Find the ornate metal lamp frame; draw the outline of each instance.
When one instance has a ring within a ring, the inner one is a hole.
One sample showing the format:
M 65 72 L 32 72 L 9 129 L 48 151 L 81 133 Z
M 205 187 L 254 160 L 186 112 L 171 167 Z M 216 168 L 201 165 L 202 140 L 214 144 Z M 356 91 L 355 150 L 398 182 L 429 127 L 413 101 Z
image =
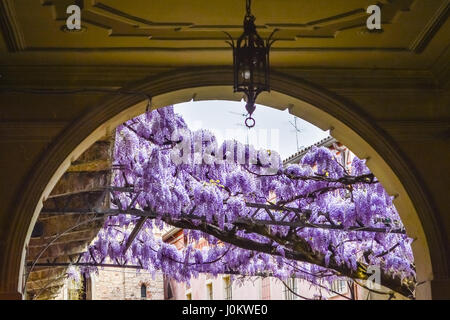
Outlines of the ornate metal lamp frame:
M 244 20 L 244 32 L 235 43 L 231 35 L 226 33 L 230 39 L 227 43 L 232 47 L 233 51 L 234 81 L 234 92 L 244 92 L 246 96 L 246 109 L 248 113 L 248 117 L 245 122 L 246 126 L 250 128 L 254 127 L 256 123 L 252 115 L 256 108 L 255 104 L 257 98 L 260 93 L 265 91 L 270 92 L 270 62 L 269 55 L 271 46 L 277 40 L 272 40 L 273 35 L 277 30 L 273 31 L 269 38 L 265 41 L 261 38 L 257 31 L 255 23 L 256 18 L 251 12 L 251 0 L 247 0 L 246 13 Z

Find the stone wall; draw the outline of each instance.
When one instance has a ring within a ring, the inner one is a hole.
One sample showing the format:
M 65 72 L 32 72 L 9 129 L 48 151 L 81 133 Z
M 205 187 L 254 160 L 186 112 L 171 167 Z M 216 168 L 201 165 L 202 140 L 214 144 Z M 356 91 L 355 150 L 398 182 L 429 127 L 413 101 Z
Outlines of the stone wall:
M 84 213 L 74 214 L 77 210 L 86 210 L 99 204 L 109 208 L 109 201 L 103 192 L 103 188 L 110 186 L 110 172 L 112 151 L 114 144 L 113 136 L 105 136 L 94 144 L 76 160 L 72 164 L 57 183 L 50 195 L 43 204 L 43 208 L 28 243 L 26 259 L 28 265 L 26 271 L 28 276 L 26 285 L 27 299 L 45 300 L 54 299 L 65 285 L 66 269 L 64 265 L 75 259 L 86 250 L 86 246 L 93 240 L 103 225 L 103 220 L 91 221 L 93 215 Z M 29 266 L 36 262 L 33 268 Z
M 114 268 L 108 267 L 99 270 L 98 274 L 92 274 L 90 279 L 87 279 L 86 300 L 163 300 L 164 296 L 163 277 L 161 273 L 155 273 L 154 279 L 150 272 L 142 270 L 138 271 L 133 269 Z M 66 278 L 63 287 L 53 300 L 78 300 L 82 299 L 84 289 L 82 280 L 76 283 L 71 280 Z M 146 298 L 141 298 L 141 287 L 144 283 L 146 287 Z M 79 289 L 79 295 L 72 294 Z
M 153 278 L 150 272 L 142 270 L 138 271 L 132 269 L 110 268 L 105 268 L 99 271 L 98 275 L 93 275 L 91 281 L 92 286 L 91 297 L 92 300 L 142 300 L 141 295 L 141 289 L 142 285 L 146 285 L 146 296 L 145 300 L 163 300 L 164 298 L 163 277 L 161 273 L 155 273 L 155 277 Z

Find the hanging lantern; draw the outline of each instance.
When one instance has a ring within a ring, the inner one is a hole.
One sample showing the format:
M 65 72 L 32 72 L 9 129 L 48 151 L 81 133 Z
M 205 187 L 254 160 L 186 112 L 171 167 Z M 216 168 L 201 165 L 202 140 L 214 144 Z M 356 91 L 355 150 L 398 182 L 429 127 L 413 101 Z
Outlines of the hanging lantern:
M 255 103 L 259 94 L 264 91 L 270 92 L 270 72 L 269 53 L 271 45 L 275 42 L 272 37 L 277 30 L 273 32 L 267 41 L 264 41 L 259 35 L 256 29 L 255 22 L 255 18 L 251 12 L 251 0 L 247 0 L 247 6 L 246 15 L 244 19 L 244 32 L 235 43 L 231 36 L 227 33 L 230 39 L 229 43 L 233 49 L 234 79 L 234 92 L 244 92 L 246 96 L 246 109 L 248 113 L 248 117 L 245 122 L 246 126 L 250 128 L 254 127 L 256 123 L 252 116 L 256 108 Z

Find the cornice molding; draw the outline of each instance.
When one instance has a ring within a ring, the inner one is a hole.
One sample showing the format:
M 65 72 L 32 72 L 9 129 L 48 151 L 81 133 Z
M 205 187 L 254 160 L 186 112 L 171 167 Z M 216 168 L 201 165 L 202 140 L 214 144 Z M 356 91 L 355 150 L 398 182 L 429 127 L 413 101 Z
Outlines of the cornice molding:
M 410 51 L 419 54 L 423 52 L 444 23 L 447 21 L 449 15 L 450 9 L 450 1 L 444 1 L 416 38 L 409 47 Z
M 431 69 L 441 88 L 448 88 L 450 85 L 450 45 L 449 43 L 445 49 L 444 49 L 442 53 L 433 65 Z
M 327 88 L 342 92 L 346 91 L 375 90 L 380 91 L 387 90 L 410 89 L 418 90 L 416 89 L 426 90 L 436 88 L 436 80 L 433 74 L 429 70 L 413 69 L 379 69 L 357 68 L 341 68 L 337 69 L 323 68 L 318 68 L 314 69 L 290 67 L 282 68 L 275 68 L 274 66 L 273 71 L 292 75 L 318 84 Z
M 86 87 L 107 88 L 117 88 L 122 87 L 129 83 L 175 69 L 174 67 L 154 66 L 81 66 L 59 65 L 30 65 L 0 65 L 0 87 L 23 87 L 27 86 L 34 87 L 42 87 L 42 79 L 45 78 L 46 86 L 54 88 Z
M 42 78 L 46 78 L 45 85 L 54 88 L 86 87 L 109 88 L 120 88 L 132 82 L 136 82 L 149 77 L 154 77 L 177 70 L 175 67 L 153 66 L 58 66 L 54 65 L 26 66 L 2 65 L 0 69 L 0 88 L 15 87 L 42 87 Z M 305 79 L 329 89 L 340 90 L 349 90 L 366 89 L 377 90 L 412 89 L 417 90 L 417 88 L 424 90 L 437 88 L 437 81 L 434 74 L 427 70 L 385 69 L 349 69 L 285 67 L 272 67 L 273 73 L 281 73 Z M 211 68 L 206 66 L 194 68 L 198 70 L 205 70 Z M 221 68 L 231 68 L 230 66 L 222 66 Z
M 26 50 L 26 46 L 24 36 L 20 27 L 19 23 L 17 19 L 13 0 L 2 0 L 0 3 L 0 28 L 3 34 L 7 47 L 10 52 L 18 52 Z
M 433 121 L 426 120 L 422 121 L 379 121 L 377 124 L 398 142 L 412 141 L 419 142 L 433 142 L 440 140 L 450 141 L 450 119 L 447 120 Z
M 0 143 L 40 142 L 50 142 L 61 133 L 64 128 L 69 124 L 65 122 L 0 122 Z

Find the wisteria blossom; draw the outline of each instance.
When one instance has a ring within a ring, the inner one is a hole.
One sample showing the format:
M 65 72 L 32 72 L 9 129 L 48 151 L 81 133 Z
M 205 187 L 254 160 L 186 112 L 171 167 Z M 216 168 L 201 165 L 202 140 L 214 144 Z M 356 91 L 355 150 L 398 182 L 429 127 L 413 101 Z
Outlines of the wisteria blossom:
M 382 286 L 412 298 L 415 288 L 415 270 L 410 239 L 406 234 L 391 198 L 366 166 L 363 160 L 355 158 L 350 168 L 344 168 L 328 148 L 312 148 L 299 164 L 285 167 L 276 151 L 258 150 L 235 141 L 229 141 L 219 144 L 213 134 L 205 130 L 190 131 L 182 118 L 175 113 L 171 106 L 142 115 L 120 126 L 116 134 L 110 216 L 106 220 L 104 227 L 83 258 L 82 262 L 96 264 L 107 261 L 137 265 L 153 272 L 160 271 L 178 281 L 187 281 L 201 273 L 257 276 L 264 275 L 286 279 L 293 276 L 315 283 L 334 280 L 339 277 L 366 280 L 378 267 Z M 180 250 L 153 235 L 154 228 L 163 228 L 168 225 L 183 228 L 188 245 Z M 199 250 L 195 244 L 199 239 L 205 239 L 209 245 Z M 130 239 L 134 226 L 140 223 L 144 226 Z

